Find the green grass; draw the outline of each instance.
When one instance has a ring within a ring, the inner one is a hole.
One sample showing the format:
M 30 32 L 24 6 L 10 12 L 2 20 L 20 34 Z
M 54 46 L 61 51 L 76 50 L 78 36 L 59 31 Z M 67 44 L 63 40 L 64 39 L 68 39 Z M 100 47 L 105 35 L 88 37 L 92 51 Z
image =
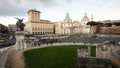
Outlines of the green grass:
M 77 48 L 87 48 L 87 46 L 59 46 L 55 47 L 50 47 L 42 48 L 31 50 L 25 51 L 24 54 L 27 64 L 27 67 L 32 68 L 75 68 L 77 57 Z M 93 51 L 95 50 L 90 49 Z M 93 55 L 95 54 L 90 54 Z
M 8 34 L 0 34 L 0 38 L 7 39 L 10 37 Z
M 91 46 L 91 55 L 92 57 L 96 57 L 96 46 Z
M 89 47 L 87 46 L 82 45 L 84 46 L 79 46 L 79 48 L 85 49 Z
M 1 40 L 0 38 L 0 43 L 3 43 L 4 41 L 5 40 Z

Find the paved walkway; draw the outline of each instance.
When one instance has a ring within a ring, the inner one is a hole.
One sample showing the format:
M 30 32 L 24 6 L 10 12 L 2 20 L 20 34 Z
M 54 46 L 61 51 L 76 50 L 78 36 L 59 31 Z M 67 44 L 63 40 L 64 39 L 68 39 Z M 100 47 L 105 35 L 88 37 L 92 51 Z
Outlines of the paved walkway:
M 0 68 L 5 68 L 5 65 L 9 52 L 7 49 L 8 48 L 2 48 L 4 49 L 0 49 Z
M 12 54 L 11 61 L 11 68 L 24 68 L 25 66 L 24 60 L 23 57 L 22 52 L 18 51 L 14 51 Z
M 7 59 L 8 53 L 9 52 L 4 51 L 6 52 L 3 52 L 0 58 L 0 68 L 5 68 L 5 64 Z
M 24 59 L 22 57 L 22 52 L 20 51 L 16 51 L 14 50 L 14 46 L 9 46 L 11 47 L 8 47 L 0 49 L 0 68 L 7 68 L 5 67 L 10 68 L 8 67 L 13 68 L 24 68 L 25 66 Z

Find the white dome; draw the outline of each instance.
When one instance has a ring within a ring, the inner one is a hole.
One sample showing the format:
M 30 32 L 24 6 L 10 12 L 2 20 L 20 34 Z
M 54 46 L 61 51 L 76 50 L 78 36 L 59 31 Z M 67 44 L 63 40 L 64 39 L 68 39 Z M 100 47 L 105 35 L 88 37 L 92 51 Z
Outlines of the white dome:
M 72 23 L 72 19 L 69 17 L 69 13 L 66 13 L 66 17 L 64 18 L 63 23 Z
M 86 12 L 85 15 L 82 19 L 81 22 L 88 23 L 90 20 L 87 16 Z

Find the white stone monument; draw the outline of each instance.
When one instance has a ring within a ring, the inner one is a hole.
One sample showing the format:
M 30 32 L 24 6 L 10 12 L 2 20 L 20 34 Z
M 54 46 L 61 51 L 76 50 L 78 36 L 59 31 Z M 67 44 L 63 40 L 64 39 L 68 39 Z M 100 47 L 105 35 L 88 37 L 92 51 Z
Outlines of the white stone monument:
M 97 52 L 96 55 L 97 58 L 106 58 L 106 59 L 110 58 L 110 54 L 111 50 L 109 43 L 103 43 L 102 45 L 98 45 L 96 49 Z
M 26 47 L 24 40 L 24 36 L 25 34 L 24 33 L 26 32 L 22 31 L 16 31 L 15 35 L 16 33 L 16 40 L 15 49 L 18 50 L 24 50 Z
M 25 36 L 24 28 L 25 24 L 23 23 L 23 19 L 21 19 L 14 17 L 19 21 L 16 22 L 17 30 L 15 34 L 16 34 L 16 40 L 15 49 L 18 50 L 23 50 L 27 47 L 26 46 L 24 42 L 24 34 Z
M 78 48 L 77 51 L 78 55 L 77 53 L 78 58 L 83 57 L 85 58 L 90 57 L 91 51 L 90 50 L 90 46 L 87 46 L 89 47 L 85 49 L 81 48 Z

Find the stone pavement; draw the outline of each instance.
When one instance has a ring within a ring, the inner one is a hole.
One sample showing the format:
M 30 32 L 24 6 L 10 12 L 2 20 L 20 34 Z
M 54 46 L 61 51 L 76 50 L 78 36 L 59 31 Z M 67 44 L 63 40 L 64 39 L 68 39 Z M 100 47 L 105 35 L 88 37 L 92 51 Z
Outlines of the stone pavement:
M 5 64 L 7 59 L 8 53 L 6 50 L 5 53 L 4 51 L 0 57 L 0 68 L 5 68 Z
M 0 49 L 0 68 L 5 68 L 5 64 L 9 53 L 8 49 L 7 51 L 8 48 L 9 47 Z
M 24 68 L 25 66 L 24 59 L 22 54 L 23 53 L 19 51 L 15 51 L 12 53 L 11 62 L 11 68 Z

